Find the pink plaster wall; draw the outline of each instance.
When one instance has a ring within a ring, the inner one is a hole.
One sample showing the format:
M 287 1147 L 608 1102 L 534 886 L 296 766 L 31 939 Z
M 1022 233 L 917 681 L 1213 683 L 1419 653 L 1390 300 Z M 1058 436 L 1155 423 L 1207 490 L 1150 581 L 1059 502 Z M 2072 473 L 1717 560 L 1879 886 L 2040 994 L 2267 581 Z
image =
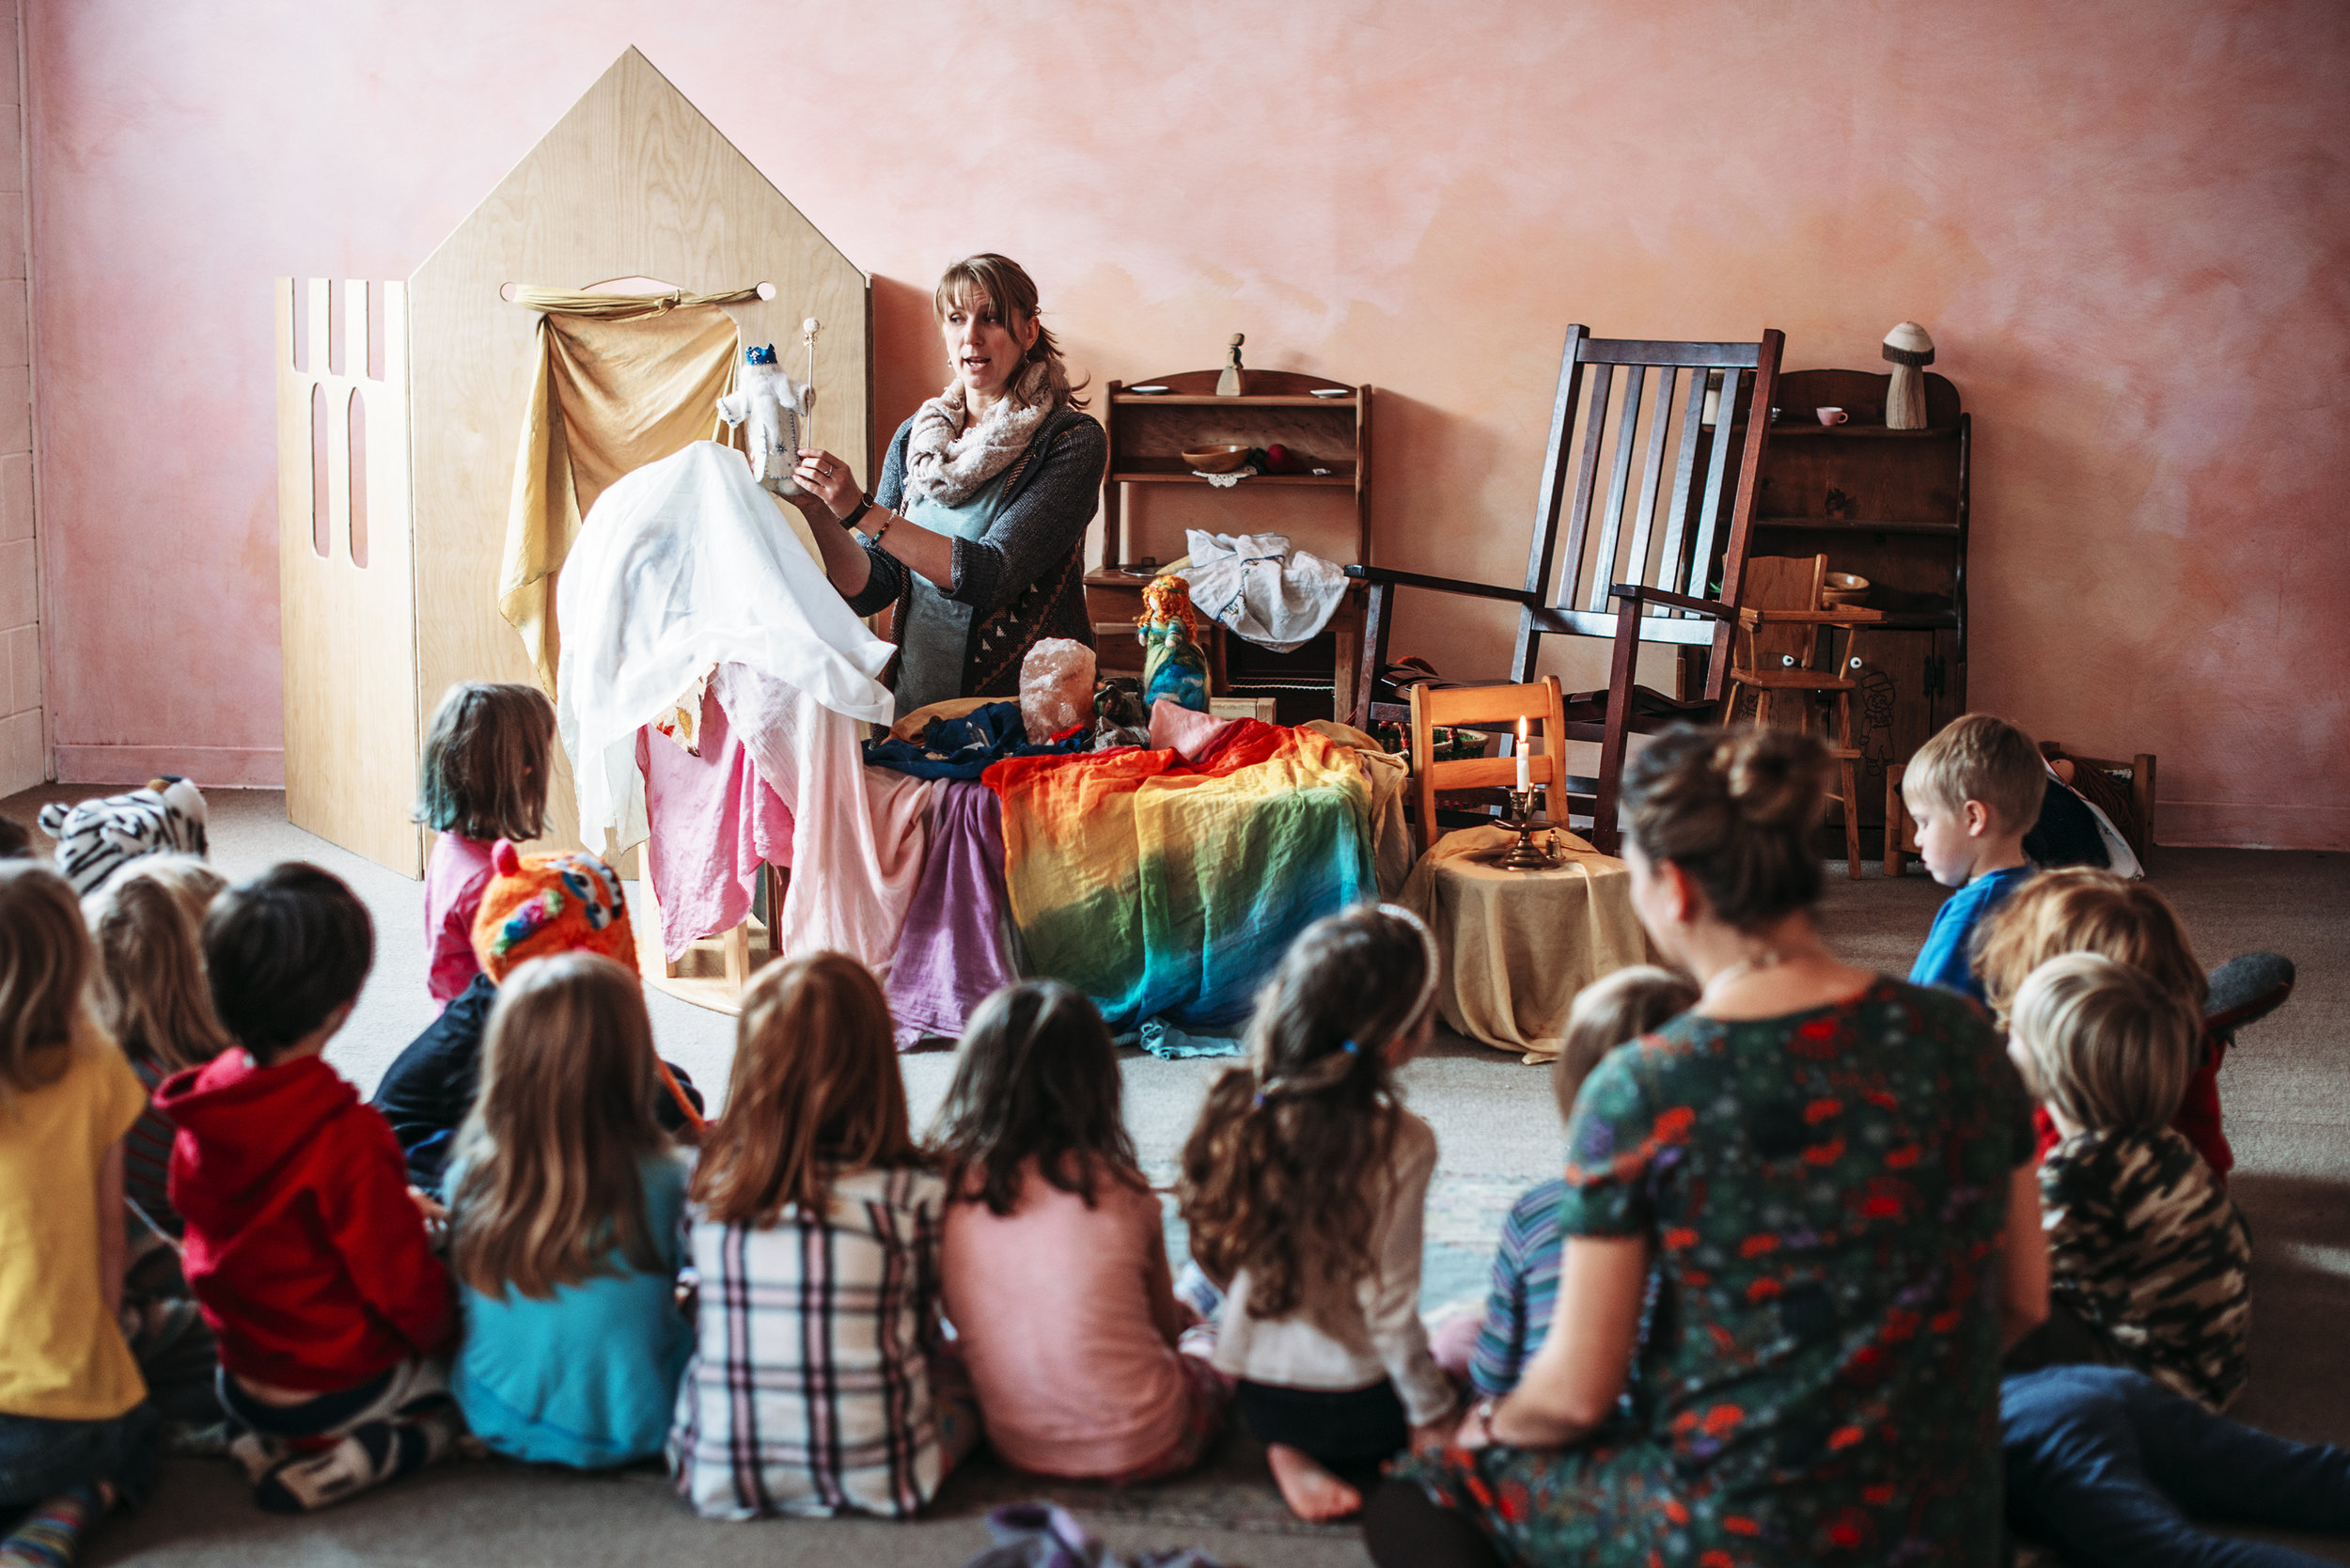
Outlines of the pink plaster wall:
M 1429 3 L 801 6 L 425 0 L 397 8 L 26 0 L 39 424 L 55 733 L 64 777 L 116 780 L 170 760 L 210 781 L 271 780 L 280 735 L 267 280 L 275 274 L 403 277 L 625 46 L 634 42 L 877 281 L 878 411 L 886 431 L 942 378 L 925 296 L 943 261 L 985 247 L 1025 259 L 1075 359 L 1101 380 L 1212 365 L 1228 332 L 1247 331 L 1252 363 L 1375 383 L 1384 390 L 1376 548 L 1392 564 L 1509 577 L 1520 572 L 1560 326 L 1575 318 L 1610 336 L 1727 337 L 1786 329 L 1789 366 L 1874 366 L 1877 337 L 1904 316 L 1927 322 L 1977 421 L 1974 700 L 2086 750 L 2161 753 L 2166 840 L 2350 848 L 2350 690 L 2340 607 L 2350 601 L 2350 13 L 2337 4 L 1884 3 L 1464 6 Z M 1399 646 L 1460 645 L 1463 667 L 1506 646 L 1502 618 L 1421 603 Z

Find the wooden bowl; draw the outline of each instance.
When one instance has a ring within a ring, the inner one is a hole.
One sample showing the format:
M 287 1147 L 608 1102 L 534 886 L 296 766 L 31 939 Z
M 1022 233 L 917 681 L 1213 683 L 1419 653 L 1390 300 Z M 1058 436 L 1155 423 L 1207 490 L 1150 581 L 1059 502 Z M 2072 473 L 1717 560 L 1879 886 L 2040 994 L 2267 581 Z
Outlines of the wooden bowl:
M 1193 470 L 1211 473 L 1228 473 L 1242 467 L 1251 448 L 1246 445 L 1224 444 L 1183 452 L 1183 459 Z
M 1860 605 L 1864 603 L 1872 586 L 1869 579 L 1848 572 L 1830 572 L 1825 573 L 1822 597 L 1825 605 L 1838 607 Z

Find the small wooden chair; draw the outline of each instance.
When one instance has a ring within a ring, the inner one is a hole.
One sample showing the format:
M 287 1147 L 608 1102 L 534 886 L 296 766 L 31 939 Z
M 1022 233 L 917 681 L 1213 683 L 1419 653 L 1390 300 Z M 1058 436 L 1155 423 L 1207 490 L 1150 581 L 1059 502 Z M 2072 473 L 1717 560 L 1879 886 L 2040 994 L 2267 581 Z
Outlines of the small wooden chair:
M 1439 791 L 1505 788 L 1514 785 L 1517 762 L 1514 756 L 1434 760 L 1434 731 L 1437 727 L 1495 728 L 1523 720 L 1539 721 L 1543 750 L 1528 758 L 1529 782 L 1544 793 L 1543 812 L 1551 827 L 1567 828 L 1569 779 L 1562 763 L 1565 726 L 1562 691 L 1556 676 L 1545 676 L 1539 682 L 1521 684 L 1435 688 L 1415 684 L 1408 693 L 1417 825 L 1420 853 L 1425 855 L 1441 836 L 1435 802 Z
M 1882 613 L 1857 606 L 1828 607 L 1822 603 L 1827 558 L 1823 555 L 1805 557 L 1751 557 L 1747 563 L 1734 659 L 1730 672 L 1725 718 L 1737 718 L 1743 697 L 1753 694 L 1756 724 L 1770 724 L 1778 693 L 1796 697 L 1796 729 L 1810 730 L 1816 698 L 1833 696 L 1834 731 L 1828 753 L 1838 765 L 1841 791 L 1834 794 L 1841 812 L 1850 878 L 1860 879 L 1857 764 L 1862 753 L 1854 744 L 1851 704 L 1856 682 L 1819 664 L 1823 632 L 1829 627 L 1850 628 L 1881 620 Z

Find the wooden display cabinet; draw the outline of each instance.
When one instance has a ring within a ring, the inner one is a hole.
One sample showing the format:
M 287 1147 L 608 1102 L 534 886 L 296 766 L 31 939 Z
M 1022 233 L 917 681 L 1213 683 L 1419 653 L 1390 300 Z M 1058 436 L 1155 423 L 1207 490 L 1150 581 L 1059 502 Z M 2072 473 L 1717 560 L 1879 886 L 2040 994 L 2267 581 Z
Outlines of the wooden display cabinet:
M 1229 488 L 1228 495 L 1252 494 L 1267 515 L 1248 532 L 1283 531 L 1276 501 L 1302 488 L 1352 491 L 1356 525 L 1355 560 L 1369 562 L 1373 389 L 1294 372 L 1247 369 L 1242 396 L 1216 396 L 1217 369 L 1165 376 L 1136 384 L 1108 382 L 1104 408 L 1110 452 L 1103 484 L 1104 568 L 1086 574 L 1088 605 L 1104 673 L 1139 672 L 1142 653 L 1132 634 L 1146 577 L 1128 571 L 1127 485 L 1206 485 L 1181 454 L 1223 443 L 1290 447 L 1327 474 L 1258 475 Z M 1321 635 L 1286 655 L 1252 646 L 1201 615 L 1212 691 L 1275 698 L 1284 722 L 1322 715 L 1326 688 L 1329 712 L 1341 718 L 1351 714 L 1359 671 L 1362 584 L 1350 583 L 1348 595 Z M 1136 394 L 1129 384 L 1165 385 L 1166 394 Z M 1313 389 L 1343 388 L 1344 397 L 1315 398 Z
M 1862 752 L 1859 801 L 1863 832 L 1881 852 L 1888 771 L 1908 760 L 1932 734 L 1966 709 L 1968 488 L 1971 423 L 1951 383 L 1938 374 L 1926 373 L 1928 429 L 1894 431 L 1882 424 L 1889 374 L 1816 368 L 1782 373 L 1774 399 L 1781 414 L 1771 432 L 1762 469 L 1752 554 L 1759 556 L 1827 556 L 1827 570 L 1865 576 L 1872 586 L 1862 604 L 1886 614 L 1883 623 L 1839 636 L 1838 661 L 1857 682 L 1854 742 Z M 1851 417 L 1846 425 L 1822 426 L 1815 416 L 1820 407 L 1842 407 Z

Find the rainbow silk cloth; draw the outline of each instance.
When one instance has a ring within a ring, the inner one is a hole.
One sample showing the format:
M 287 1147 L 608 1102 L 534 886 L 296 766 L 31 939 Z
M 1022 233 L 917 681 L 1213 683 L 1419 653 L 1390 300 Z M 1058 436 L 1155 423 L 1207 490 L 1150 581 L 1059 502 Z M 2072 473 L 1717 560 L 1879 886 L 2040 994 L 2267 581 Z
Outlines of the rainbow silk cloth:
M 1160 1015 L 1187 1029 L 1234 1025 L 1247 1016 L 1256 990 L 1300 931 L 1312 920 L 1378 895 L 1370 840 L 1370 787 L 1354 754 L 1313 731 L 1243 720 L 1222 732 L 1194 764 L 1173 750 L 1129 749 L 1089 755 L 1011 759 L 988 768 L 982 781 L 1001 798 L 1007 886 L 1013 921 L 1026 949 L 1025 973 L 1061 980 L 1092 997 L 1115 1031 Z

